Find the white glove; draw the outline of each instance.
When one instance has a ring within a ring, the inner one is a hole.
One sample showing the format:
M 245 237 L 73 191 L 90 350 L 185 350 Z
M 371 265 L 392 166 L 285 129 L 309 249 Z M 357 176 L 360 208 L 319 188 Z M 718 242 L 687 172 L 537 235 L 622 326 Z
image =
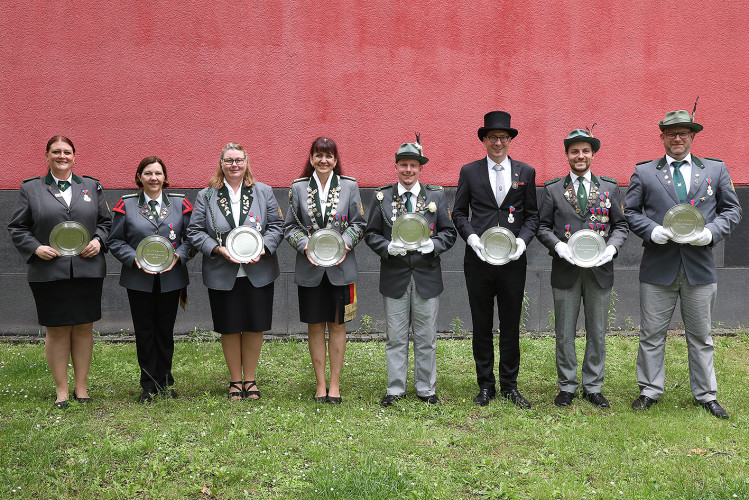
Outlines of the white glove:
M 576 265 L 573 260 L 572 253 L 567 243 L 561 241 L 556 244 L 554 248 L 559 257 L 560 257 L 571 264 Z
M 467 238 L 467 243 L 474 251 L 481 261 L 487 262 L 483 255 L 482 252 L 484 248 L 480 241 L 479 235 L 473 234 Z
M 712 242 L 712 235 L 711 231 L 707 228 L 703 228 L 703 230 L 688 243 L 694 246 L 706 246 Z
M 674 237 L 673 233 L 669 230 L 659 225 L 654 228 L 651 233 L 650 238 L 653 243 L 661 245 L 666 243 L 670 239 Z
M 524 253 L 526 249 L 526 245 L 524 241 L 520 238 L 516 238 L 516 247 L 517 247 L 516 251 L 512 254 L 507 257 L 512 261 L 514 261 L 520 258 L 520 256 Z
M 616 248 L 612 245 L 607 245 L 602 255 L 595 264 L 596 267 L 601 266 L 611 261 L 617 252 Z
M 431 238 L 430 238 L 417 249 L 421 254 L 426 254 L 430 253 L 434 251 L 434 244 Z
M 388 245 L 388 254 L 394 256 L 399 255 L 403 256 L 407 253 L 406 249 L 401 246 L 400 244 L 393 241 L 391 241 Z

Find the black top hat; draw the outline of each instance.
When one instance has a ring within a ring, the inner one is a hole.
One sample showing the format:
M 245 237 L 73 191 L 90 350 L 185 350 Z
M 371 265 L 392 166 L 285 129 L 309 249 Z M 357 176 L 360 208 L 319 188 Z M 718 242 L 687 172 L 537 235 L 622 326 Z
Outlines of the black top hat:
M 478 129 L 478 138 L 483 141 L 486 134 L 489 130 L 506 130 L 509 134 L 511 138 L 515 138 L 518 134 L 518 131 L 510 126 L 511 115 L 509 113 L 502 111 L 493 111 L 484 115 L 484 126 Z

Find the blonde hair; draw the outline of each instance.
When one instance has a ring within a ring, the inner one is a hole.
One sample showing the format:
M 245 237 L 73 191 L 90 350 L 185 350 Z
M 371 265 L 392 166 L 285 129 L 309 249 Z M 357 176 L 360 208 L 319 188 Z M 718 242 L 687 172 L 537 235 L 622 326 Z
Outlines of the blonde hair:
M 221 189 L 224 185 L 224 181 L 225 177 L 222 168 L 222 161 L 227 150 L 237 150 L 243 152 L 247 163 L 243 181 L 244 186 L 249 187 L 254 185 L 255 181 L 247 157 L 247 152 L 240 143 L 229 143 L 222 148 L 221 155 L 219 159 L 216 171 L 209 181 L 210 186 L 216 189 Z

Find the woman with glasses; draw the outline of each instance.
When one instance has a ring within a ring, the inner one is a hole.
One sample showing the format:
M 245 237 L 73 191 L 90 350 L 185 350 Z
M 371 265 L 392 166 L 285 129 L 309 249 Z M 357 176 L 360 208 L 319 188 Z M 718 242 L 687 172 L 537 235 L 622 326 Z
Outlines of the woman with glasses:
M 68 364 L 72 357 L 75 382 L 73 397 L 78 402 L 89 402 L 87 379 L 93 352 L 93 322 L 101 319 L 101 302 L 102 286 L 106 271 L 104 252 L 111 221 L 101 186 L 97 179 L 73 174 L 72 170 L 75 163 L 75 149 L 71 140 L 63 136 L 53 136 L 46 145 L 47 175 L 24 180 L 8 228 L 12 240 L 21 256 L 28 265 L 28 280 L 35 300 L 39 325 L 46 326 L 45 355 L 56 386 L 55 406 L 63 408 L 68 405 L 69 391 L 67 374 Z M 62 245 L 57 244 L 55 235 L 64 233 L 55 229 L 60 223 L 66 223 L 66 235 L 73 238 L 89 236 L 77 247 L 73 247 L 68 238 L 61 237 Z
M 295 180 L 290 189 L 290 206 L 285 218 L 284 235 L 296 251 L 295 282 L 298 286 L 300 321 L 308 323 L 308 344 L 317 383 L 314 400 L 319 402 L 342 403 L 339 384 L 346 344 L 346 322 L 354 318 L 356 313 L 356 293 L 357 267 L 353 248 L 361 240 L 366 225 L 356 179 L 342 175 L 341 164 L 335 141 L 321 137 L 313 142 L 300 179 Z M 339 233 L 345 244 L 345 251 L 339 262 L 330 267 L 320 267 L 308 251 L 309 238 L 322 228 L 331 229 Z M 325 373 L 327 356 L 330 361 L 330 382 L 327 386 Z M 325 335 L 326 326 L 329 334 L 329 342 L 326 350 Z
M 113 225 L 108 241 L 108 246 L 113 255 L 122 263 L 120 285 L 126 288 L 135 332 L 137 357 L 140 368 L 141 402 L 150 402 L 158 394 L 172 398 L 177 397 L 177 393 L 171 388 L 175 383 L 171 372 L 174 347 L 173 331 L 181 292 L 189 285 L 189 279 L 186 264 L 193 254 L 186 236 L 186 230 L 193 208 L 185 195 L 162 192 L 169 184 L 165 165 L 159 157 L 149 156 L 140 161 L 135 174 L 135 184 L 143 190 L 122 197 L 113 208 Z M 159 271 L 144 269 L 136 256 L 136 250 L 143 239 L 157 235 L 167 239 L 174 249 L 173 261 L 166 269 Z
M 274 289 L 274 280 L 281 274 L 275 250 L 283 237 L 283 222 L 281 213 L 271 187 L 256 181 L 248 164 L 246 151 L 239 143 L 229 143 L 222 149 L 217 168 L 207 187 L 199 192 L 188 230 L 188 237 L 194 248 L 203 254 L 202 269 L 203 282 L 208 289 L 212 317 L 215 331 L 221 334 L 221 342 L 230 377 L 228 397 L 230 401 L 259 398 L 260 394 L 255 375 L 263 340 L 263 332 L 271 329 Z M 262 249 L 257 257 L 241 263 L 231 255 L 238 256 L 233 247 L 227 248 L 227 240 L 232 230 L 246 225 L 258 231 L 262 238 Z

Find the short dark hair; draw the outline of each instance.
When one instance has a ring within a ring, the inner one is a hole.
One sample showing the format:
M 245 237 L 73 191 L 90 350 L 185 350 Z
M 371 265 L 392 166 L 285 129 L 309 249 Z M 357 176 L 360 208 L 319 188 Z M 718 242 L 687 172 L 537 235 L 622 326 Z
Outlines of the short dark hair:
M 342 173 L 342 163 L 338 151 L 336 143 L 331 139 L 323 137 L 318 137 L 312 144 L 310 148 L 310 152 L 303 170 L 301 177 L 311 177 L 314 172 L 314 168 L 309 158 L 318 152 L 334 154 L 333 155 L 336 161 L 336 165 L 333 169 L 333 173 L 340 176 Z
M 65 136 L 59 135 L 54 135 L 47 143 L 46 148 L 46 152 L 49 153 L 51 146 L 56 142 L 61 141 L 67 143 L 71 148 L 75 155 L 75 148 L 71 140 Z
M 139 164 L 136 171 L 135 178 L 136 185 L 141 188 L 143 187 L 143 183 L 141 181 L 139 177 L 147 166 L 154 163 L 158 163 L 162 168 L 164 176 L 163 188 L 169 187 L 169 183 L 167 179 L 167 170 L 165 165 L 163 161 L 159 158 L 155 156 L 149 156 L 142 159 Z

